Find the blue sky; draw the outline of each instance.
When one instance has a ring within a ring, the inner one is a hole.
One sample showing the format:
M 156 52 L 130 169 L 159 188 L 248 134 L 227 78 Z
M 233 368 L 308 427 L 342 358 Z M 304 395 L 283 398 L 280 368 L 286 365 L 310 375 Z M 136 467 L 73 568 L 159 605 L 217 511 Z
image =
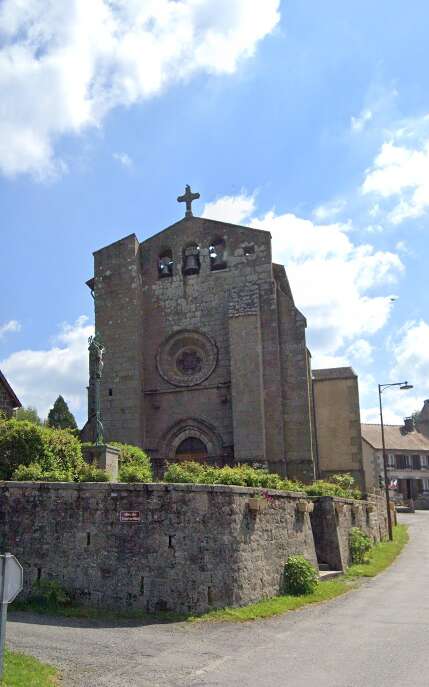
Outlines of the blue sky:
M 297 304 L 308 318 L 308 339 L 315 367 L 351 364 L 359 374 L 363 417 L 376 422 L 376 383 L 408 379 L 416 386 L 412 392 L 386 394 L 387 420 L 396 421 L 419 407 L 429 393 L 429 323 L 426 269 L 429 188 L 429 79 L 427 71 L 427 32 L 429 8 L 425 2 L 302 3 L 259 0 L 105 1 L 62 0 L 58 2 L 4 0 L 0 7 L 0 87 L 4 96 L 0 114 L 0 194 L 2 251 L 0 329 L 0 366 L 25 404 L 35 405 L 43 415 L 61 392 L 80 421 L 85 418 L 86 344 L 93 318 L 92 300 L 84 283 L 92 274 L 92 251 L 134 231 L 141 240 L 177 220 L 184 210 L 175 203 L 186 182 L 202 194 L 194 213 L 271 229 L 275 259 L 285 263 Z

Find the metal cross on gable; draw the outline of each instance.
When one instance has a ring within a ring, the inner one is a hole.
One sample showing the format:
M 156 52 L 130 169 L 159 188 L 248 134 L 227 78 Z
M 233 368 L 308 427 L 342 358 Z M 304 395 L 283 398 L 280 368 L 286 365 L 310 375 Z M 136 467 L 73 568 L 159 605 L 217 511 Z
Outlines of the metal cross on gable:
M 192 208 L 192 202 L 200 197 L 200 193 L 192 193 L 190 185 L 186 185 L 185 189 L 185 193 L 177 198 L 177 202 L 186 202 L 186 212 L 185 217 L 193 217 Z

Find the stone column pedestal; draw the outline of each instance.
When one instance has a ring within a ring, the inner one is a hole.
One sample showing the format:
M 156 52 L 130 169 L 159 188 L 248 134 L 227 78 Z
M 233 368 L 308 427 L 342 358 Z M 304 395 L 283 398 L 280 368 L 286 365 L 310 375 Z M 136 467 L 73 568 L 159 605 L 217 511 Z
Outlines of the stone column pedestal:
M 118 481 L 118 473 L 119 449 L 115 447 L 107 445 L 101 445 L 99 446 L 93 445 L 83 447 L 83 455 L 85 460 L 88 464 L 95 465 L 97 468 L 105 470 L 109 473 L 113 481 Z

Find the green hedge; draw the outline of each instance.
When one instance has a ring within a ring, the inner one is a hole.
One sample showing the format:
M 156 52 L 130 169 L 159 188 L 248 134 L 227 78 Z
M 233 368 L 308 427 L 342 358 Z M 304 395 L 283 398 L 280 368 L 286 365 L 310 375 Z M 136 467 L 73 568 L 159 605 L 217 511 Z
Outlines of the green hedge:
M 290 491 L 302 491 L 303 487 L 300 483 L 289 480 L 285 480 L 275 473 L 269 473 L 267 470 L 254 468 L 248 465 L 239 465 L 234 467 L 226 466 L 222 468 L 191 462 L 173 463 L 169 465 L 164 476 L 164 481 L 174 483 L 218 484 L 257 487 Z
M 143 483 L 152 481 L 152 474 L 150 468 L 144 465 L 132 462 L 134 463 L 127 463 L 121 466 L 119 470 L 119 481 L 128 483 L 143 482 Z
M 37 425 L 27 421 L 19 421 L 14 419 L 0 421 L 0 479 L 10 479 L 19 466 L 39 465 L 44 473 L 48 473 L 57 471 L 68 475 L 70 479 L 74 479 L 83 463 L 81 445 L 77 438 L 66 430 L 59 430 Z
M 318 480 L 310 485 L 305 485 L 297 481 L 288 480 L 266 470 L 254 468 L 248 465 L 240 465 L 233 467 L 227 466 L 220 468 L 190 461 L 186 462 L 169 464 L 164 476 L 164 481 L 174 483 L 217 484 L 256 487 L 295 492 L 304 492 L 309 496 L 334 496 L 346 498 L 360 499 L 362 495 L 359 491 L 352 488 L 355 480 L 349 475 L 333 475 L 329 481 Z
M 135 446 L 114 441 L 108 444 L 119 449 L 119 461 L 120 465 L 130 464 L 129 463 L 141 465 L 151 469 L 150 458 L 146 452 L 140 448 Z

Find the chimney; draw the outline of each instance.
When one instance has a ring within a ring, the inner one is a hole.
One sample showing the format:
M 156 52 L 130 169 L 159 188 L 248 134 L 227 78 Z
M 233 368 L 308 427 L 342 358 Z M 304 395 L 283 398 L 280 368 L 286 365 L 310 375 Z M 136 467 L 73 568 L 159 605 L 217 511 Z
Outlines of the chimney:
M 408 418 L 404 418 L 404 427 L 405 433 L 408 433 L 414 431 L 414 421 L 413 417 L 406 417 Z

